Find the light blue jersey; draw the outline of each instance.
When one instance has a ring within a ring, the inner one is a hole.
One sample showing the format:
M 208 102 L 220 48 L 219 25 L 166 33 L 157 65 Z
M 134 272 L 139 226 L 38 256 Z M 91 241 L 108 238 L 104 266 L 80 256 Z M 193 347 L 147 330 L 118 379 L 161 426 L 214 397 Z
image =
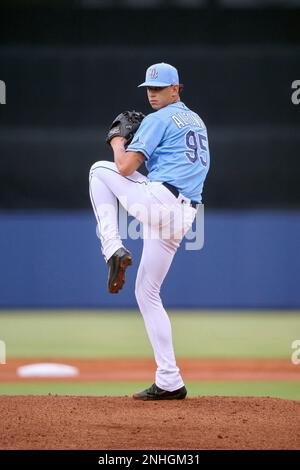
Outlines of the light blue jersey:
M 168 182 L 174 186 L 186 197 L 197 202 L 201 202 L 201 197 L 204 181 L 209 168 L 210 160 L 207 131 L 204 123 L 198 115 L 185 106 L 183 102 L 179 101 L 148 115 L 144 118 L 131 143 L 126 150 L 142 152 L 146 158 L 146 166 L 149 172 L 148 177 L 150 181 Z

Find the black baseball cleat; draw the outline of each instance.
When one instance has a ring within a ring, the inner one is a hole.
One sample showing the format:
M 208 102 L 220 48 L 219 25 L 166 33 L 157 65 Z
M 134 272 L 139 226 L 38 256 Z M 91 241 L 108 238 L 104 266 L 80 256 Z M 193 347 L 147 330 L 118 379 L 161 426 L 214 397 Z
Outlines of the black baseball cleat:
M 125 274 L 126 268 L 132 264 L 132 255 L 128 250 L 123 247 L 121 247 L 111 256 L 107 262 L 109 270 L 108 275 L 108 289 L 110 293 L 117 293 L 123 286 L 125 282 Z
M 134 394 L 133 397 L 135 399 L 147 401 L 145 400 L 170 400 L 177 399 L 175 400 L 185 399 L 187 392 L 185 386 L 182 387 L 172 392 L 164 390 L 160 388 L 154 383 L 150 388 L 144 390 L 144 391 Z

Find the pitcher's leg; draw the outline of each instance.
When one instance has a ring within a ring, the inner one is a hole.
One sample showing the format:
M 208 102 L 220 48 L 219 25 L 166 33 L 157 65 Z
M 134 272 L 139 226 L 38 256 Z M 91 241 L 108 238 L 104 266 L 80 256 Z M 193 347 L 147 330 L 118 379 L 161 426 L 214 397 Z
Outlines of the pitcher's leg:
M 136 201 L 143 201 L 145 192 L 144 187 L 148 179 L 136 171 L 129 177 L 124 177 L 120 175 L 114 162 L 99 161 L 92 166 L 90 172 L 90 196 L 97 223 L 99 233 L 104 257 L 108 260 L 123 244 L 119 234 L 118 219 L 118 198 L 122 201 L 126 209 Z
M 173 346 L 171 324 L 168 315 L 163 306 L 160 295 L 160 288 L 165 277 L 168 271 L 179 244 L 177 241 L 146 238 L 144 242 L 143 252 L 136 280 L 136 288 L 135 292 L 137 301 L 144 320 L 146 329 L 153 349 L 155 358 L 157 365 L 156 378 L 155 382 L 158 387 L 164 390 L 173 391 L 181 388 L 184 384 L 178 368 L 176 362 Z
M 97 223 L 98 232 L 100 237 L 102 252 L 107 261 L 123 244 L 119 234 L 118 223 L 118 202 L 116 197 L 106 185 L 100 180 L 95 178 L 91 178 L 90 183 L 90 197 Z
M 128 211 L 128 205 L 131 205 L 137 202 L 144 203 L 146 194 L 145 187 L 148 182 L 148 178 L 136 171 L 129 176 L 122 176 L 119 172 L 115 163 L 106 161 L 99 161 L 92 165 L 90 172 L 90 179 L 95 178 L 100 180 L 106 184 L 106 185 L 117 198 L 122 200 L 121 202 Z

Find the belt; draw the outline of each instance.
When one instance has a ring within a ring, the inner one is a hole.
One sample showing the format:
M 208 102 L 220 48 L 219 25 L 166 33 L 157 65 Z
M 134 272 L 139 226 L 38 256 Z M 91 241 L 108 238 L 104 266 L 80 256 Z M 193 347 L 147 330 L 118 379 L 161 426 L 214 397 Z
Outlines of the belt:
M 163 184 L 177 199 L 180 194 L 180 193 L 177 188 L 170 184 L 166 182 L 161 183 Z M 199 203 L 198 202 L 189 200 L 189 202 L 190 206 L 196 209 Z M 184 199 L 183 198 L 182 203 L 184 203 Z M 187 200 L 189 199 L 187 198 L 186 198 Z

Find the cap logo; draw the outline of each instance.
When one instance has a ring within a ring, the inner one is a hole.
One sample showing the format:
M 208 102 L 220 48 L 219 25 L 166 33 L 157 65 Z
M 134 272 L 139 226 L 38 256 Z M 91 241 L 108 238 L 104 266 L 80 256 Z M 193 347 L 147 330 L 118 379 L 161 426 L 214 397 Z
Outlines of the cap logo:
M 153 79 L 157 79 L 158 75 L 158 73 L 156 69 L 157 68 L 152 68 L 151 70 L 150 68 L 150 72 L 149 74 L 151 78 L 151 79 L 155 80 Z

